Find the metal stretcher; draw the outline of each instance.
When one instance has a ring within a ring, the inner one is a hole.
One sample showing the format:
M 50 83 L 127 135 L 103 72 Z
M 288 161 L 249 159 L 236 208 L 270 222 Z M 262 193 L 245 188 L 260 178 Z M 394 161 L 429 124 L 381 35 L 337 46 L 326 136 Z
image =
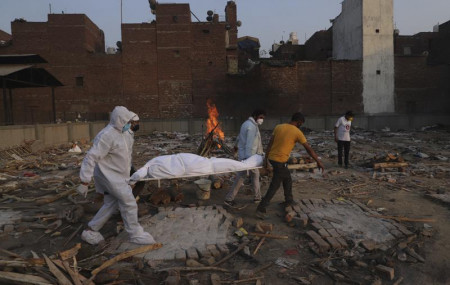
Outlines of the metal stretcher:
M 160 178 L 147 178 L 141 179 L 135 182 L 144 181 L 157 181 L 158 183 L 158 189 L 160 186 L 160 181 L 163 180 L 180 179 L 185 178 L 198 177 L 205 176 L 222 174 L 235 172 L 246 171 L 248 175 L 248 171 L 252 170 L 257 169 L 263 168 L 263 166 L 259 166 L 261 167 L 256 167 L 246 168 L 235 170 L 217 172 L 202 174 L 198 174 L 186 175 L 170 177 Z

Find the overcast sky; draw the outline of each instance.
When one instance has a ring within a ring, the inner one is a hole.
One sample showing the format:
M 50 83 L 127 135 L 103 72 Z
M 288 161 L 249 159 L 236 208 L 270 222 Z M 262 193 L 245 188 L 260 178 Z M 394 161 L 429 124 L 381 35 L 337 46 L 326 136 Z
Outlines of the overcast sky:
M 239 37 L 248 35 L 260 38 L 262 49 L 269 50 L 273 43 L 288 38 L 290 32 L 296 32 L 301 44 L 316 31 L 330 28 L 330 19 L 335 18 L 341 11 L 341 0 L 237 0 L 238 20 L 242 20 L 242 25 L 239 29 Z M 31 22 L 45 22 L 51 6 L 52 13 L 84 13 L 105 32 L 106 46 L 115 46 L 116 41 L 121 40 L 120 25 L 120 0 L 0 0 L 0 29 L 11 33 L 10 22 L 17 18 L 22 18 Z M 438 23 L 443 23 L 450 20 L 450 0 L 394 0 L 394 22 L 402 35 L 408 35 L 424 31 L 432 31 L 433 26 Z M 130 23 L 148 22 L 156 18 L 151 14 L 147 0 L 123 0 L 123 23 Z M 227 0 L 159 0 L 159 3 L 190 3 L 191 10 L 200 20 L 205 21 L 207 10 L 211 10 L 224 17 L 224 10 Z

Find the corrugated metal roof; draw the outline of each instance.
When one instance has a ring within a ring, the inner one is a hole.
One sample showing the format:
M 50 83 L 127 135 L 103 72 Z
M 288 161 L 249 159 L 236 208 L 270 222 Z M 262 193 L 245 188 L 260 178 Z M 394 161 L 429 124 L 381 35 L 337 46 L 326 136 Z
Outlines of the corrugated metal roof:
M 32 65 L 22 65 L 12 64 L 10 65 L 0 65 L 0 76 L 6 76 L 16 72 L 22 70 L 32 67 Z

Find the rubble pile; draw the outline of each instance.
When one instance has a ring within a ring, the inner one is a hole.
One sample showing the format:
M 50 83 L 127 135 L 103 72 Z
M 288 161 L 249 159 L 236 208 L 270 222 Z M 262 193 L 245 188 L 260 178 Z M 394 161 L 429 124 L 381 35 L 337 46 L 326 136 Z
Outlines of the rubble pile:
M 90 145 L 82 142 L 38 149 L 36 142 L 0 151 L 0 283 L 53 284 L 323 284 L 341 283 L 362 284 L 413 284 L 413 278 L 424 277 L 417 284 L 445 284 L 450 278 L 445 261 L 450 227 L 444 220 L 448 216 L 450 165 L 450 135 L 445 130 L 432 128 L 413 132 L 371 131 L 358 130 L 352 137 L 350 169 L 337 167 L 335 145 L 332 132 L 310 131 L 306 138 L 324 162 L 326 174 L 304 171 L 293 173 L 293 190 L 299 204 L 292 207 L 279 206 L 283 190 L 279 190 L 269 208 L 269 220 L 261 221 L 256 218 L 251 189 L 239 193 L 236 199 L 247 207 L 225 210 L 221 205 L 234 177 L 233 173 L 209 178 L 213 184 L 210 200 L 198 200 L 193 178 L 162 181 L 161 188 L 154 181 L 146 183 L 138 198 L 140 223 L 153 234 L 158 243 L 149 247 L 136 246 L 126 242 L 120 215 L 107 222 L 103 231 L 106 242 L 94 247 L 81 241 L 80 233 L 102 204 L 102 196 L 95 193 L 93 185 L 85 199 L 76 193 L 80 164 Z M 155 132 L 135 138 L 133 164 L 137 169 L 155 156 L 184 152 L 196 153 L 205 136 L 168 132 Z M 288 166 L 293 171 L 315 169 L 302 146 L 296 146 Z M 230 157 L 223 149 L 215 149 L 208 153 L 213 156 Z M 266 191 L 270 178 L 262 177 L 262 193 Z M 222 144 L 233 145 L 235 137 L 227 136 Z M 262 132 L 262 141 L 267 144 L 271 132 Z M 380 163 L 388 166 L 377 167 Z

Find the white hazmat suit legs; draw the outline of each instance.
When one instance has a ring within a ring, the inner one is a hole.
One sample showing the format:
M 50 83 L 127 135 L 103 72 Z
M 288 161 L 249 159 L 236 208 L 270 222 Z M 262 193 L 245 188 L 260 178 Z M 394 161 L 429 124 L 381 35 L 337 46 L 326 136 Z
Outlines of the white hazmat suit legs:
M 125 229 L 129 235 L 131 242 L 142 244 L 151 244 L 156 242 L 151 235 L 143 230 L 142 226 L 138 223 L 137 205 L 130 186 L 125 182 L 130 179 L 131 157 L 132 148 L 128 139 L 129 134 L 122 131 L 123 127 L 130 121 L 135 114 L 129 111 L 124 107 L 118 106 L 112 111 L 110 123 L 96 137 L 94 141 L 93 146 L 86 155 L 81 166 L 80 177 L 82 182 L 89 183 L 93 176 L 96 188 L 96 192 L 104 194 L 104 203 L 102 207 L 88 225 L 93 231 L 87 230 L 85 236 L 87 238 L 91 236 L 100 240 L 99 231 L 114 213 L 119 209 L 123 220 Z

